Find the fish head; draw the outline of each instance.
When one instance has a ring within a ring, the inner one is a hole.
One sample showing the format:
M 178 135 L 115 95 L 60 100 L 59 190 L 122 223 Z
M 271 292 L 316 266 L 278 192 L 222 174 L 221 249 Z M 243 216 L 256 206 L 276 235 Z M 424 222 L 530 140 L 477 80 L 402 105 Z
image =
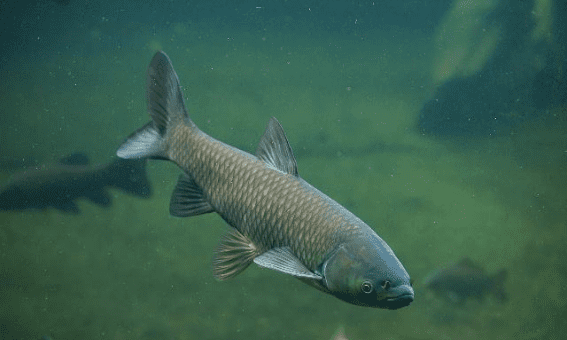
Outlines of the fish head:
M 353 240 L 339 245 L 323 264 L 321 270 L 324 277 L 322 282 L 329 293 L 347 302 L 357 305 L 387 309 L 398 309 L 409 305 L 414 299 L 414 293 L 408 273 L 386 243 L 374 234 L 372 238 L 365 237 L 357 240 Z

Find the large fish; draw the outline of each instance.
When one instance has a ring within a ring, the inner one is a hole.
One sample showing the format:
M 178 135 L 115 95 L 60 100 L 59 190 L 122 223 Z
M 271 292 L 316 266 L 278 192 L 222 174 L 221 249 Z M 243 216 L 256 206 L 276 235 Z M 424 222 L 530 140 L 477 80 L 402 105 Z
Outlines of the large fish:
M 36 167 L 32 167 L 15 174 L 11 180 L 4 188 L 0 189 L 0 210 L 44 209 L 51 207 L 67 213 L 80 213 L 76 200 L 80 198 L 86 198 L 97 204 L 105 207 L 110 205 L 112 199 L 106 191 L 106 187 L 114 187 L 131 194 L 146 198 L 151 195 L 151 186 L 147 179 L 145 169 L 146 160 L 126 160 L 118 158 L 111 163 L 92 166 L 88 164 L 88 159 L 84 154 L 76 153 L 53 164 L 43 164 Z
M 352 304 L 390 309 L 396 309 L 409 305 L 415 298 L 409 275 L 391 249 L 367 224 L 336 202 L 303 180 L 298 174 L 296 161 L 283 129 L 275 118 L 271 118 L 255 155 L 250 154 L 216 140 L 200 130 L 188 116 L 178 78 L 167 55 L 158 51 L 148 67 L 147 91 L 149 111 L 152 120 L 128 138 L 116 153 L 121 158 L 149 157 L 174 161 L 183 171 L 171 199 L 170 214 L 182 217 L 216 212 L 233 228 L 221 243 L 215 256 L 213 268 L 215 277 L 221 280 L 236 276 L 252 263 L 294 276 L 320 290 Z
M 465 303 L 468 298 L 474 298 L 481 300 L 488 294 L 493 294 L 497 301 L 504 303 L 507 299 L 504 289 L 504 282 L 507 276 L 507 271 L 502 269 L 493 275 L 489 275 L 478 265 L 468 258 L 464 258 L 450 267 L 436 270 L 429 274 L 424 280 L 425 287 L 431 290 L 438 296 L 445 299 L 449 302 L 454 304 L 461 305 Z

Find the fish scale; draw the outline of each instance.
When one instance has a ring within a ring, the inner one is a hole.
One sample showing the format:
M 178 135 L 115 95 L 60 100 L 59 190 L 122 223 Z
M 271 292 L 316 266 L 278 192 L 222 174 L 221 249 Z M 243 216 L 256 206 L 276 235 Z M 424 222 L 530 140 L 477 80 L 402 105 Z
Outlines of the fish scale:
M 303 260 L 309 269 L 315 270 L 319 257 L 326 255 L 322 249 L 331 249 L 340 239 L 333 237 L 333 230 L 328 230 L 324 233 L 318 233 L 318 223 L 303 223 L 313 217 L 324 217 L 327 206 L 322 202 L 316 205 L 308 203 L 318 198 L 308 191 L 310 189 L 291 176 L 270 168 L 258 160 L 212 138 L 203 138 L 189 127 L 179 126 L 175 133 L 185 137 L 173 139 L 194 146 L 194 150 L 206 150 L 202 152 L 192 152 L 175 144 L 171 145 L 170 150 L 184 150 L 180 152 L 171 151 L 170 158 L 187 172 L 192 174 L 197 184 L 206 189 L 205 193 L 210 199 L 215 210 L 230 224 L 246 236 L 251 238 L 258 247 L 264 251 L 273 247 L 288 246 Z M 321 255 L 316 258 L 303 256 L 306 248 L 314 249 Z M 256 216 L 261 216 L 261 220 L 248 218 L 249 223 L 240 223 L 246 220 L 245 216 L 250 213 Z M 294 223 L 303 228 L 292 228 Z M 283 191 L 281 182 L 287 182 Z M 252 186 L 245 185 L 246 183 L 256 183 Z M 337 224 L 333 227 L 337 229 L 341 226 Z M 262 213 L 271 213 L 264 217 Z M 254 189 L 263 188 L 259 192 Z M 278 193 L 270 196 L 271 192 Z M 238 202 L 229 204 L 225 202 Z M 281 218 L 281 223 L 276 222 Z
M 213 261 L 213 273 L 220 280 L 231 278 L 242 272 L 253 262 L 260 266 L 294 276 L 313 287 L 352 304 L 397 310 L 413 302 L 414 294 L 408 274 L 389 246 L 367 225 L 352 213 L 299 177 L 293 151 L 279 122 L 272 116 L 254 156 L 208 136 L 193 123 L 186 111 L 178 78 L 166 54 L 158 51 L 148 67 L 148 108 L 152 121 L 131 135 L 116 153 L 123 158 L 147 157 L 174 161 L 183 171 L 171 197 L 170 213 L 181 218 L 216 212 L 232 227 L 219 245 Z

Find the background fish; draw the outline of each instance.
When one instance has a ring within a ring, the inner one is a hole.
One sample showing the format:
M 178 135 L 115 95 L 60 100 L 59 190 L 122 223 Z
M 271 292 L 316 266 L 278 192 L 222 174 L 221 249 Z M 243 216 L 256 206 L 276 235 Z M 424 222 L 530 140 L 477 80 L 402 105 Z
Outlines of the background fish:
M 446 299 L 452 303 L 458 304 L 462 304 L 470 297 L 482 300 L 486 294 L 493 294 L 498 301 L 504 303 L 507 299 L 504 289 L 504 282 L 507 276 L 507 271 L 503 269 L 493 275 L 487 275 L 483 269 L 474 263 L 469 258 L 465 258 L 460 261 L 449 268 L 437 270 L 428 275 L 424 281 L 424 285 L 438 296 Z
M 233 228 L 220 245 L 214 261 L 214 275 L 220 279 L 226 279 L 237 275 L 253 262 L 260 266 L 292 275 L 320 290 L 357 305 L 394 309 L 409 305 L 415 297 L 407 272 L 388 245 L 363 221 L 299 177 L 295 157 L 281 126 L 274 117 L 270 121 L 255 156 L 218 141 L 200 131 L 187 115 L 178 78 L 166 54 L 158 51 L 149 65 L 147 94 L 152 121 L 133 134 L 117 151 L 117 156 L 125 158 L 151 157 L 173 161 L 184 170 L 171 198 L 170 213 L 175 216 L 193 216 L 216 211 Z
M 106 187 L 114 187 L 134 195 L 146 198 L 151 195 L 151 187 L 145 172 L 146 160 L 127 160 L 119 159 L 104 165 L 89 166 L 87 156 L 81 153 L 76 153 L 53 164 L 46 164 L 36 167 L 30 168 L 15 174 L 10 182 L 0 190 L 0 210 L 14 210 L 55 208 L 68 213 L 76 213 L 80 212 L 75 200 L 81 198 L 86 198 L 97 204 L 105 207 L 111 205 L 111 198 L 106 191 Z
M 38 164 L 38 160 L 34 156 L 20 157 L 10 157 L 5 150 L 0 149 L 0 170 L 8 172 L 13 172 L 24 169 L 28 167 L 35 166 Z

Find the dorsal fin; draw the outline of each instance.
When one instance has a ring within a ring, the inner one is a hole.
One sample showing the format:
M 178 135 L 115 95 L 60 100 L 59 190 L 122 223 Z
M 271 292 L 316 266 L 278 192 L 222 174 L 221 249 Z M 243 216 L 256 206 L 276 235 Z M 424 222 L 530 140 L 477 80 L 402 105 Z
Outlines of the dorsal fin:
M 282 127 L 275 117 L 271 117 L 269 121 L 265 132 L 258 146 L 256 153 L 257 157 L 276 169 L 288 174 L 298 176 L 297 165 L 293 152 Z

